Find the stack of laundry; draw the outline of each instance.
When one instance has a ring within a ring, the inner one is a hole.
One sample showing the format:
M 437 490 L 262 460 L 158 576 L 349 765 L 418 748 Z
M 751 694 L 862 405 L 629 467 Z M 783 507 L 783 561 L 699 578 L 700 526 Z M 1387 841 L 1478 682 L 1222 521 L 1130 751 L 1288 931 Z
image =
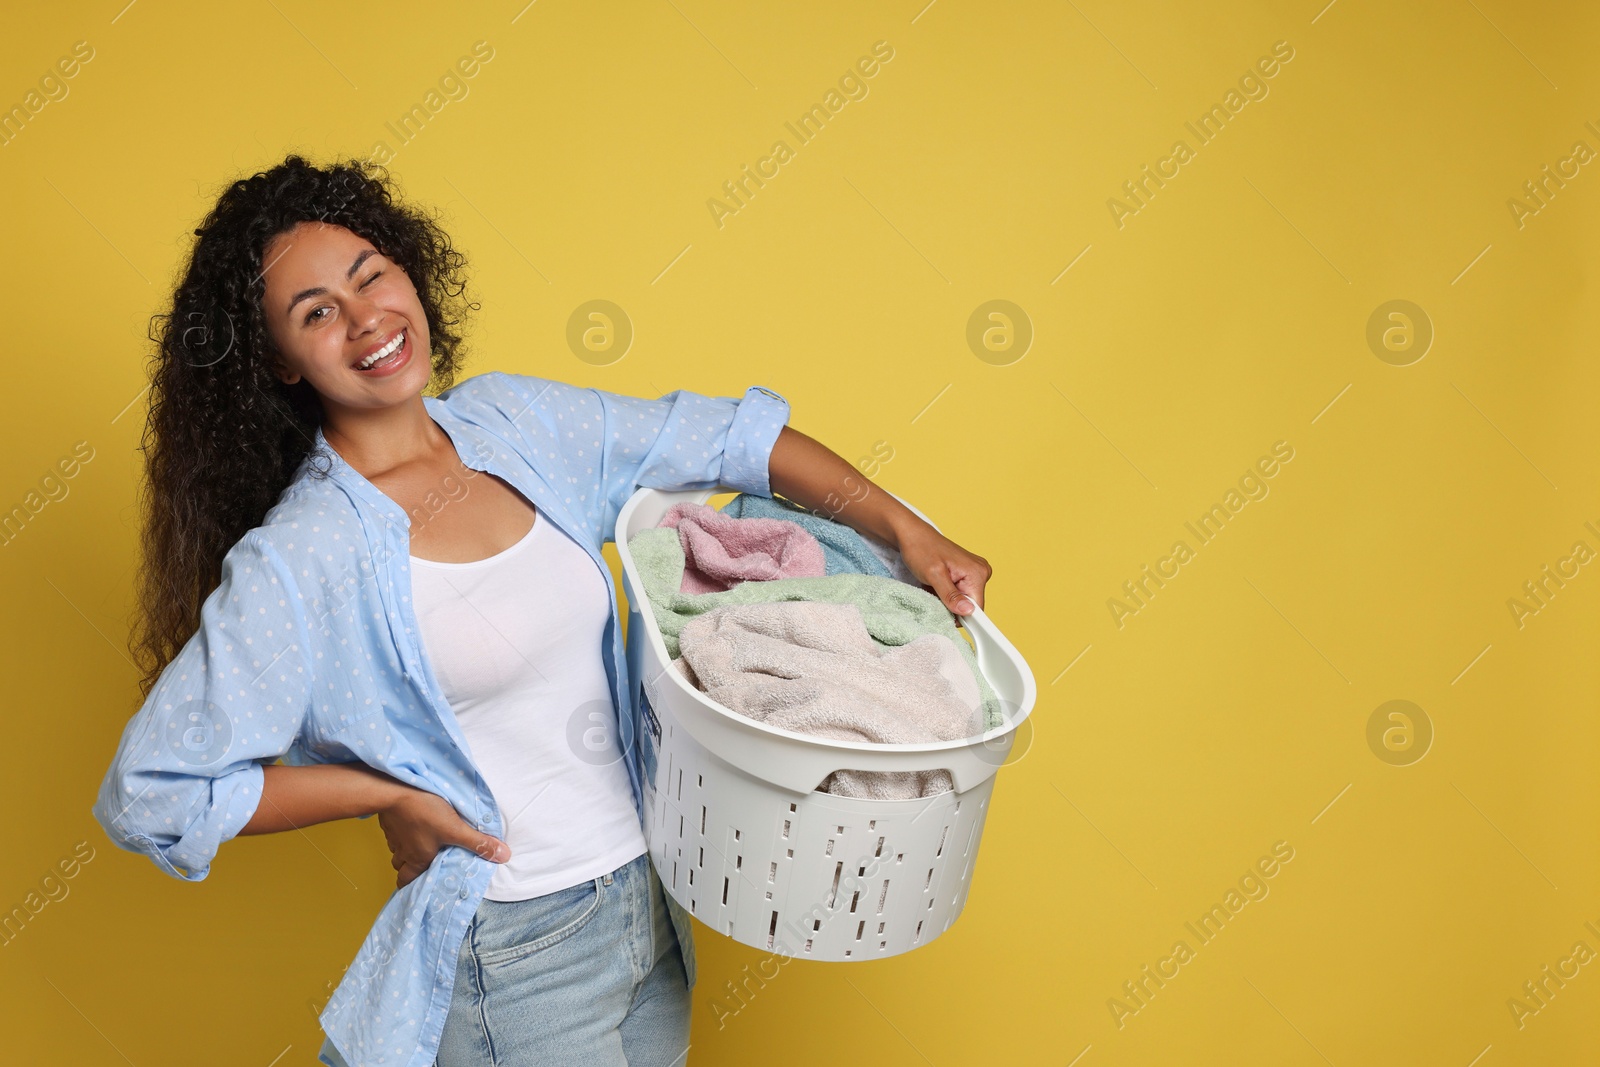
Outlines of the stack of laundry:
M 781 728 L 841 740 L 907 744 L 967 738 L 1002 724 L 999 702 L 945 606 L 910 574 L 892 546 L 778 498 L 739 494 L 721 511 L 702 504 L 677 504 L 655 528 L 639 531 L 627 541 L 651 611 L 675 667 L 690 684 L 738 714 Z M 823 781 L 821 791 L 844 796 L 894 800 L 933 795 L 954 788 L 947 771 L 883 772 L 839 770 Z

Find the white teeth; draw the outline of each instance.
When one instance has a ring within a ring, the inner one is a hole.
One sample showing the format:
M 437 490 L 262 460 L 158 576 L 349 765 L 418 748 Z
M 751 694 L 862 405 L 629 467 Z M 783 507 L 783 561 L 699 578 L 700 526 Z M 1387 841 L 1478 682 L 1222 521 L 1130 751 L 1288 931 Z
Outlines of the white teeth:
M 405 341 L 405 333 L 403 329 L 391 342 L 357 365 L 356 369 L 361 370 L 369 369 L 377 363 L 397 353 Z

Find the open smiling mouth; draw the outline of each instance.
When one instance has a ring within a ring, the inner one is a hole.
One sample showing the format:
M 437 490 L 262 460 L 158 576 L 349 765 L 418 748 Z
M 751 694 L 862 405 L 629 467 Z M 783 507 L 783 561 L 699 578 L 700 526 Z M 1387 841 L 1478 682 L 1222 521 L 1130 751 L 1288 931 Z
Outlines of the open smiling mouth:
M 381 374 L 396 369 L 408 360 L 411 350 L 408 329 L 402 329 L 396 337 L 354 366 L 357 371 L 366 374 Z

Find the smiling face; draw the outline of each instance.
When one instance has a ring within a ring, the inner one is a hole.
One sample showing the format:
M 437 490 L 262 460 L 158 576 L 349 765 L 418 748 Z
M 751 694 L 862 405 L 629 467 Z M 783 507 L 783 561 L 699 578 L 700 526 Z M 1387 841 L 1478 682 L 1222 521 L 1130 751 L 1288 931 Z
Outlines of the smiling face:
M 431 375 L 430 340 L 425 313 L 414 285 L 400 265 L 379 252 L 373 243 L 343 227 L 322 222 L 302 222 L 271 240 L 264 249 L 265 285 L 263 309 L 269 332 L 278 353 L 274 373 L 287 384 L 306 379 L 320 396 L 326 416 L 335 417 L 343 410 L 384 408 L 413 399 L 427 384 Z

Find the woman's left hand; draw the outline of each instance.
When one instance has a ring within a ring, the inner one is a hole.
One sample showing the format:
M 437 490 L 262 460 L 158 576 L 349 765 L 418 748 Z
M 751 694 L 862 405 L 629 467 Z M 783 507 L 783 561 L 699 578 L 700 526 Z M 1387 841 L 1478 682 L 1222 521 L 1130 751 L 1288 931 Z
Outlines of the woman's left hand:
M 992 568 L 986 560 L 966 550 L 941 534 L 929 524 L 923 523 L 901 533 L 899 547 L 903 561 L 912 574 L 933 591 L 951 612 L 961 615 L 971 614 L 973 604 L 983 607 L 985 585 L 992 574 Z

